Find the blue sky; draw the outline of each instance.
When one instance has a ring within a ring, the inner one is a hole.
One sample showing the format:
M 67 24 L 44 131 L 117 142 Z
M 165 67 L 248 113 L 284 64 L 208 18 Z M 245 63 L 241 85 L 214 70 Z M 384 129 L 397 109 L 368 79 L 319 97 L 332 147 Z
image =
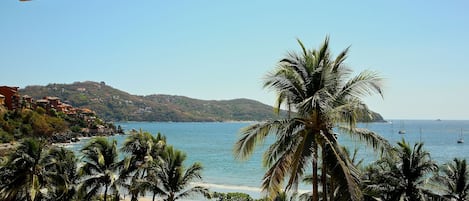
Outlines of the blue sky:
M 163 1 L 145 0 L 141 1 L 107 0 L 94 1 L 88 0 L 75 1 L 63 0 L 37 0 L 26 2 L 9 0 L 0 2 L 0 85 L 15 85 L 21 87 L 29 85 L 45 85 L 49 83 L 71 83 L 77 81 L 104 81 L 109 85 L 136 95 L 163 94 L 180 95 L 209 100 L 244 98 L 254 99 L 270 105 L 274 104 L 275 96 L 271 91 L 262 89 L 262 79 L 288 51 L 299 50 L 295 38 L 299 38 L 310 48 L 317 48 L 328 34 L 331 38 L 332 52 L 337 53 L 351 45 L 350 55 L 346 63 L 356 72 L 368 69 L 378 71 L 385 79 L 384 100 L 377 96 L 364 99 L 370 108 L 380 113 L 387 119 L 469 119 L 469 78 L 468 54 L 469 40 L 469 3 L 465 1 L 361 1 L 357 3 L 350 1 L 225 1 L 200 0 L 196 1 Z

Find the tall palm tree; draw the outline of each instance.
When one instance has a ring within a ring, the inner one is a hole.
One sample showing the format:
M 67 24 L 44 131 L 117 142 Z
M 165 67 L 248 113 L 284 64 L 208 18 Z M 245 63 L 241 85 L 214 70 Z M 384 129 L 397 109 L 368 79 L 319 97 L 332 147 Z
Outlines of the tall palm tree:
M 72 200 L 76 193 L 76 188 L 78 184 L 77 163 L 77 159 L 73 151 L 66 149 L 62 147 L 53 147 L 48 150 L 44 160 L 45 160 L 45 167 L 47 176 L 49 183 L 49 185 L 53 187 L 53 189 L 51 189 L 50 196 L 48 196 L 51 200 L 64 201 Z
M 79 170 L 79 174 L 82 178 L 80 192 L 82 199 L 88 200 L 97 195 L 104 189 L 104 201 L 107 201 L 108 190 L 113 190 L 116 196 L 118 193 L 118 170 L 122 164 L 118 160 L 117 143 L 114 139 L 111 143 L 105 138 L 100 137 L 93 139 L 80 150 L 83 155 L 83 165 Z
M 278 112 L 284 103 L 289 111 L 289 115 L 283 119 L 268 121 L 249 126 L 241 131 L 241 136 L 234 146 L 235 157 L 239 159 L 246 159 L 251 155 L 256 145 L 262 143 L 268 135 L 272 135 L 277 139 L 264 154 L 263 165 L 269 168 L 264 177 L 262 187 L 269 195 L 274 196 L 282 189 L 284 178 L 289 177 L 286 190 L 296 189 L 298 182 L 308 166 L 311 164 L 313 177 L 312 200 L 318 201 L 318 169 L 319 149 L 324 150 L 323 160 L 327 165 L 323 171 L 329 170 L 333 178 L 347 187 L 346 192 L 351 200 L 358 200 L 362 197 L 357 185 L 358 177 L 339 145 L 333 129 L 336 126 L 347 133 L 370 144 L 375 148 L 381 148 L 389 146 L 386 140 L 373 132 L 355 127 L 358 118 L 369 115 L 369 111 L 359 98 L 367 95 L 382 94 L 381 79 L 375 72 L 365 71 L 355 76 L 350 78 L 352 71 L 344 65 L 348 52 L 348 48 L 341 52 L 336 58 L 332 58 L 329 48 L 329 39 L 327 36 L 322 46 L 316 50 L 307 50 L 299 39 L 298 42 L 302 51 L 298 53 L 292 52 L 279 62 L 278 67 L 265 78 L 264 87 L 274 89 L 278 95 L 276 107 Z
M 32 201 L 41 200 L 47 187 L 44 164 L 43 155 L 45 144 L 44 142 L 30 138 L 26 138 L 21 141 L 15 151 L 11 152 L 5 165 L 0 170 L 0 200 L 10 201 L 17 200 L 23 200 Z
M 444 192 L 443 196 L 453 200 L 462 201 L 469 200 L 469 167 L 465 159 L 454 158 L 452 162 L 446 164 L 440 168 L 440 174 L 436 175 L 434 179 Z
M 175 149 L 171 146 L 167 146 L 164 151 L 162 155 L 163 161 L 155 166 L 156 170 L 154 172 L 161 183 L 161 192 L 160 192 L 164 199 L 164 201 L 174 201 L 191 195 L 196 193 L 201 194 L 207 197 L 210 197 L 208 189 L 204 187 L 200 186 L 189 187 L 191 181 L 202 179 L 201 173 L 203 168 L 200 163 L 196 163 L 192 164 L 189 168 L 185 169 L 183 163 L 186 158 L 186 154 L 181 151 Z
M 426 200 L 430 197 L 434 197 L 437 195 L 425 187 L 430 174 L 437 169 L 436 162 L 432 161 L 429 152 L 423 150 L 423 143 L 415 143 L 413 148 L 403 140 L 398 143 L 398 147 L 395 149 L 396 155 L 387 155 L 370 166 L 365 174 L 367 186 L 367 190 L 370 196 L 376 198 L 380 198 L 384 200 L 406 200 L 411 201 Z
M 161 152 L 166 144 L 166 137 L 158 133 L 156 137 L 152 136 L 151 133 L 140 131 L 129 136 L 124 143 L 121 149 L 122 151 L 130 154 L 129 162 L 126 166 L 121 172 L 121 177 L 130 177 L 130 184 L 125 184 L 127 187 L 131 195 L 131 200 L 133 201 L 137 200 L 139 194 L 143 194 L 145 190 L 141 184 L 140 186 L 141 181 L 145 176 L 149 168 L 149 166 L 154 160 L 158 158 Z

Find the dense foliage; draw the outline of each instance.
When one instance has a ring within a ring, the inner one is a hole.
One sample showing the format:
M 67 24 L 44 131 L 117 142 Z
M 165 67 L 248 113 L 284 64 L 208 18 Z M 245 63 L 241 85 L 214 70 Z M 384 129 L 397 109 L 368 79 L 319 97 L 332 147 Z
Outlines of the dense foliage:
M 28 138 L 23 139 L 9 155 L 3 158 L 0 163 L 0 200 L 10 201 L 17 200 L 32 201 L 59 200 L 63 201 L 74 200 L 117 200 L 128 195 L 132 201 L 137 201 L 142 195 L 152 195 L 153 200 L 177 200 L 193 194 L 200 194 L 212 200 L 223 201 L 277 201 L 310 200 L 311 192 L 305 193 L 301 195 L 279 192 L 272 198 L 255 199 L 244 193 L 210 193 L 205 187 L 189 185 L 192 181 L 200 180 L 202 167 L 198 162 L 186 167 L 182 164 L 187 156 L 182 152 L 168 145 L 164 136 L 160 134 L 154 135 L 141 131 L 128 136 L 124 146 L 120 149 L 125 155 L 123 160 L 118 159 L 119 151 L 115 142 L 104 138 L 94 138 L 81 149 L 82 158 L 77 158 L 73 151 L 51 145 L 45 141 Z M 389 153 L 364 168 L 356 167 L 361 178 L 360 187 L 364 193 L 364 200 L 456 200 L 460 201 L 469 200 L 469 177 L 468 166 L 465 160 L 457 159 L 439 166 L 431 160 L 430 154 L 423 149 L 423 144 L 417 143 L 412 146 L 402 140 Z M 340 187 L 336 186 L 334 200 L 349 200 L 349 197 L 341 197 Z M 331 184 L 326 188 L 334 188 Z
M 427 185 L 428 179 L 430 174 L 435 172 L 438 167 L 436 162 L 432 161 L 429 152 L 423 150 L 423 143 L 417 143 L 412 147 L 403 140 L 402 140 L 394 150 L 393 153 L 386 155 L 367 168 L 364 175 L 364 180 L 367 182 L 363 182 L 368 196 L 385 200 L 427 200 L 435 196 L 439 196 L 433 190 L 429 190 Z
M 77 180 L 76 171 L 76 159 L 74 153 L 63 148 L 53 147 L 47 147 L 44 141 L 28 138 L 24 138 L 15 151 L 10 154 L 0 168 L 0 196 L 1 200 L 25 200 L 29 201 L 44 200 L 69 200 L 75 192 L 74 186 Z
M 201 179 L 202 166 L 197 162 L 186 168 L 183 164 L 186 158 L 186 154 L 166 144 L 165 136 L 159 134 L 155 137 L 145 131 L 129 136 L 122 150 L 127 154 L 124 159 L 119 160 L 119 150 L 116 146 L 116 141 L 111 141 L 102 137 L 95 137 L 81 149 L 81 157 L 79 161 L 72 151 L 48 144 L 44 141 L 31 138 L 26 138 L 20 141 L 16 148 L 0 164 L 0 200 L 12 201 L 21 200 L 29 201 L 62 200 L 119 200 L 123 195 L 120 190 L 125 189 L 132 195 L 132 200 L 136 200 L 147 192 L 153 194 L 153 201 L 157 197 L 166 201 L 174 201 L 198 193 L 210 198 L 209 190 L 200 186 L 193 186 L 189 183 Z
M 43 108 L 38 107 L 36 110 L 24 109 L 20 110 L 6 111 L 0 114 L 0 142 L 3 143 L 12 141 L 16 139 L 20 139 L 24 137 L 49 137 L 56 133 L 62 133 L 69 129 L 70 122 L 67 121 L 62 117 L 58 115 L 48 115 Z
M 117 132 L 118 129 L 111 123 L 106 122 L 92 114 L 87 114 L 87 116 L 75 115 L 69 115 L 53 110 L 47 111 L 41 107 L 38 107 L 34 110 L 25 108 L 13 110 L 0 110 L 0 143 L 7 143 L 27 137 L 43 138 L 46 140 L 53 142 L 67 142 L 74 138 L 84 135 L 91 135 L 98 134 L 98 131 L 91 134 L 89 130 L 83 131 L 84 128 L 91 129 L 95 129 L 99 126 L 103 126 L 107 129 L 102 134 L 108 134 Z

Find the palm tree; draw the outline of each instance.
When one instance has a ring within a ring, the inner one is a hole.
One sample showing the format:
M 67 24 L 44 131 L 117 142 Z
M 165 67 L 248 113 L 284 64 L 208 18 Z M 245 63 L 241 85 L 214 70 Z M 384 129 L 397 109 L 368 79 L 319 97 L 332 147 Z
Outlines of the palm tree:
M 349 200 L 341 193 L 348 187 L 335 184 L 334 180 L 331 179 L 331 173 L 326 171 L 326 175 L 325 172 L 321 170 L 322 174 L 319 176 L 326 179 L 321 179 L 320 184 L 323 187 L 322 192 L 322 200 L 330 199 L 331 201 L 336 200 L 342 200 L 340 199 Z M 352 170 L 356 171 L 360 168 L 363 161 L 363 159 L 357 159 L 358 149 L 355 149 L 351 154 L 347 147 L 342 147 L 345 155 L 341 155 L 349 159 L 351 163 L 355 168 Z M 313 176 L 311 175 L 307 175 L 303 178 L 303 182 L 307 184 L 312 184 L 313 180 Z M 308 192 L 300 195 L 300 200 L 310 200 L 312 192 Z
M 400 142 L 398 142 L 398 148 L 395 149 L 395 155 L 387 155 L 370 166 L 365 173 L 366 189 L 370 197 L 379 198 L 383 200 L 407 200 L 411 201 L 426 200 L 430 197 L 435 197 L 437 195 L 425 187 L 430 173 L 436 170 L 437 166 L 435 162 L 431 160 L 429 152 L 422 150 L 423 143 L 415 143 L 412 149 L 404 139 Z
M 159 154 L 164 147 L 166 143 L 166 137 L 159 132 L 155 138 L 152 134 L 148 132 L 143 132 L 141 129 L 140 131 L 129 136 L 124 143 L 121 149 L 122 151 L 130 154 L 131 158 L 131 165 L 133 165 L 135 169 L 142 167 L 151 162 L 154 158 L 158 157 Z
M 43 155 L 45 144 L 44 142 L 30 138 L 23 139 L 15 150 L 8 157 L 6 164 L 0 170 L 0 200 L 10 201 L 17 200 L 25 200 L 30 201 L 41 200 L 45 195 L 47 185 L 46 182 Z
M 280 61 L 278 67 L 265 78 L 264 87 L 274 89 L 278 95 L 276 107 L 278 112 L 284 103 L 290 114 L 284 119 L 268 121 L 249 126 L 241 131 L 241 136 L 234 147 L 235 158 L 246 159 L 252 154 L 256 145 L 262 143 L 268 135 L 273 135 L 277 139 L 264 154 L 263 165 L 269 168 L 263 179 L 262 188 L 272 197 L 282 190 L 284 178 L 289 177 L 286 190 L 294 190 L 307 167 L 311 164 L 313 177 L 312 192 L 312 201 L 318 201 L 318 169 L 319 149 L 323 149 L 323 171 L 329 170 L 333 179 L 347 187 L 346 192 L 351 200 L 359 200 L 361 195 L 358 185 L 358 177 L 352 167 L 338 143 L 333 128 L 337 126 L 343 131 L 378 148 L 389 147 L 386 140 L 373 132 L 355 127 L 358 118 L 369 115 L 369 111 L 359 98 L 376 93 L 382 94 L 380 84 L 381 80 L 375 72 L 365 71 L 350 79 L 351 70 L 343 64 L 347 56 L 348 48 L 343 51 L 333 60 L 329 48 L 329 40 L 327 36 L 323 45 L 317 50 L 307 50 L 299 39 L 298 42 L 302 51 L 298 53 L 290 53 Z
M 146 191 L 150 192 L 154 195 L 152 195 L 152 200 L 155 201 L 156 196 L 159 195 L 163 195 L 165 194 L 163 189 L 161 188 L 160 183 L 159 172 L 161 171 L 160 164 L 161 166 L 163 162 L 162 160 L 158 161 L 154 160 L 149 166 L 148 171 L 144 179 L 137 182 L 139 186 L 140 187 Z
M 139 194 L 143 194 L 145 190 L 141 184 L 140 186 L 141 181 L 145 176 L 150 164 L 158 157 L 166 144 L 166 137 L 158 133 L 156 137 L 152 136 L 151 133 L 140 131 L 129 136 L 124 143 L 121 149 L 122 151 L 130 154 L 130 158 L 126 160 L 130 163 L 121 171 L 121 177 L 131 177 L 131 184 L 125 184 L 129 191 L 131 195 L 131 200 L 133 201 L 137 200 Z
M 124 182 L 121 184 L 120 185 L 125 188 L 126 188 L 131 197 L 130 201 L 138 201 L 139 194 L 141 196 L 145 196 L 146 186 L 143 185 L 147 182 L 145 179 L 138 179 L 140 178 L 133 176 L 135 177 L 131 177 L 129 183 Z M 124 179 L 122 180 L 126 180 L 128 179 Z
M 454 158 L 452 163 L 448 163 L 441 167 L 440 170 L 441 174 L 436 175 L 434 179 L 444 192 L 443 196 L 453 200 L 462 201 L 469 200 L 469 175 L 468 166 L 465 159 Z
M 82 148 L 81 152 L 83 155 L 83 166 L 79 170 L 79 174 L 82 178 L 80 190 L 81 195 L 83 198 L 88 200 L 97 195 L 104 189 L 104 201 L 107 201 L 107 196 L 109 189 L 113 190 L 116 196 L 118 193 L 117 181 L 118 177 L 117 173 L 122 163 L 118 161 L 117 143 L 114 139 L 111 143 L 105 138 L 100 137 L 92 139 L 86 146 Z
M 60 200 L 65 201 L 72 200 L 76 193 L 76 188 L 78 183 L 77 166 L 77 159 L 73 151 L 66 149 L 62 147 L 53 147 L 48 150 L 44 160 L 45 162 L 45 167 L 48 180 L 50 186 L 54 187 L 49 194 L 50 199 L 59 201 Z
M 153 167 L 156 168 L 154 171 L 156 177 L 160 180 L 161 186 L 161 194 L 164 198 L 164 201 L 174 201 L 182 198 L 187 197 L 193 194 L 198 193 L 202 194 L 207 197 L 210 197 L 208 189 L 201 186 L 195 186 L 189 188 L 190 182 L 197 179 L 202 179 L 201 175 L 202 167 L 200 163 L 196 163 L 192 164 L 189 168 L 185 169 L 183 163 L 186 158 L 186 154 L 181 151 L 175 149 L 171 146 L 167 146 L 164 151 L 162 155 L 162 162 Z

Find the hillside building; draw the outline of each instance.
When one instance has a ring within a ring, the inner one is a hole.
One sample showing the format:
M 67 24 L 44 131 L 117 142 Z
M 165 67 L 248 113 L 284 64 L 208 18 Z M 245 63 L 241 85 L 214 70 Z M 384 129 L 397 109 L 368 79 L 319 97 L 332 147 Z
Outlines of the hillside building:
M 25 95 L 23 96 L 22 97 L 22 107 L 31 109 L 31 107 L 32 109 L 34 104 L 33 102 L 33 98 L 31 96 Z
M 20 97 L 18 91 L 19 87 L 4 86 L 0 86 L 0 94 L 4 96 L 4 104 L 8 109 L 9 110 L 13 110 L 20 107 Z
M 0 95 L 0 105 L 5 105 L 5 96 L 1 94 Z

